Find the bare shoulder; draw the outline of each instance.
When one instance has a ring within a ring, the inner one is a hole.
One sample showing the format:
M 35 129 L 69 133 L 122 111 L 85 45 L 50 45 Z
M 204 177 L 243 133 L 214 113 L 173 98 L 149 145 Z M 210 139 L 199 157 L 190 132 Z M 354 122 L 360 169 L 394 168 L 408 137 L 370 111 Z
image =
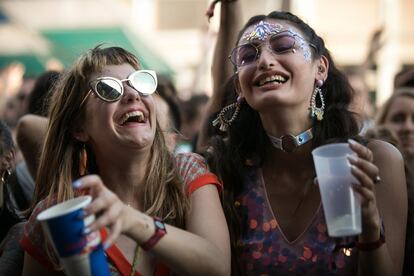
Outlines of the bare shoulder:
M 380 184 L 376 186 L 377 196 L 381 198 L 387 198 L 393 195 L 397 197 L 404 197 L 405 193 L 406 185 L 404 162 L 403 158 L 399 150 L 391 144 L 384 141 L 378 140 L 373 140 L 368 143 L 367 147 L 372 151 L 373 155 L 373 162 L 378 168 L 380 176 L 382 180 Z
M 401 153 L 396 147 L 389 143 L 381 140 L 379 140 L 374 139 L 369 141 L 367 147 L 372 151 L 374 159 L 374 163 L 378 164 L 384 162 L 389 165 L 396 164 L 394 165 L 399 165 L 403 166 L 404 162 Z

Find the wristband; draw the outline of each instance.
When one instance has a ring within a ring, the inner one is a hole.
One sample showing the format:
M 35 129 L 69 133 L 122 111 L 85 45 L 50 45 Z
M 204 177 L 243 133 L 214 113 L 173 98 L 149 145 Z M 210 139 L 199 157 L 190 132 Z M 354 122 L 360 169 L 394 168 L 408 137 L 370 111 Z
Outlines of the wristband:
M 154 247 L 165 234 L 167 233 L 165 225 L 160 218 L 155 217 L 153 218 L 155 230 L 154 234 L 147 240 L 147 241 L 140 245 L 145 251 L 147 251 Z
M 385 237 L 382 230 L 381 232 L 380 230 L 380 237 L 377 241 L 369 242 L 365 242 L 359 243 L 361 242 L 356 241 L 356 248 L 360 251 L 373 251 L 377 249 L 382 246 L 385 242 Z

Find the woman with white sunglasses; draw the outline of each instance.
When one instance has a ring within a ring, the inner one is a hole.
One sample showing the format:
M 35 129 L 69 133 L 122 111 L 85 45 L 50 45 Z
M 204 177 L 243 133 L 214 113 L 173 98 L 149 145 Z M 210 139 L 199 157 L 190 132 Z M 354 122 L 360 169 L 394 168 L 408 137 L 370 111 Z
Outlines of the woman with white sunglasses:
M 110 266 L 111 275 L 168 275 L 172 272 L 182 275 L 228 275 L 230 268 L 229 237 L 226 223 L 219 199 L 219 192 L 222 187 L 214 174 L 210 173 L 202 157 L 194 154 L 172 156 L 165 144 L 164 138 L 156 119 L 156 106 L 151 95 L 157 88 L 156 72 L 142 69 L 136 57 L 122 48 L 116 47 L 103 48 L 96 47 L 80 57 L 74 65 L 60 80 L 55 90 L 51 106 L 48 129 L 38 171 L 35 194 L 35 206 L 26 227 L 21 244 L 25 251 L 24 275 L 62 273 L 55 253 L 36 219 L 37 214 L 48 207 L 86 192 L 92 195 L 93 201 L 85 210 L 85 215 L 94 214 L 98 217 L 87 229 L 87 233 L 100 230 L 106 238 L 104 245 Z

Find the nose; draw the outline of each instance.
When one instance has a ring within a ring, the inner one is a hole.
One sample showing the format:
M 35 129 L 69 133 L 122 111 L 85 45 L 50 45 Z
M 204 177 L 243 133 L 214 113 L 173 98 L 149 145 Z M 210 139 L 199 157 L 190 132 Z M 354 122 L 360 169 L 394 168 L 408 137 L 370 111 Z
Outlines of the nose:
M 131 85 L 127 82 L 126 81 L 123 85 L 124 93 L 121 100 L 125 102 L 126 103 L 136 100 L 140 101 L 141 100 L 141 96 L 139 92 Z
M 259 69 L 266 69 L 274 66 L 275 64 L 275 58 L 273 53 L 270 48 L 265 46 L 267 45 L 262 45 L 261 50 L 260 48 L 260 53 L 257 60 L 257 65 Z
M 404 130 L 409 131 L 414 131 L 414 118 L 410 117 L 412 116 L 407 116 L 402 127 Z

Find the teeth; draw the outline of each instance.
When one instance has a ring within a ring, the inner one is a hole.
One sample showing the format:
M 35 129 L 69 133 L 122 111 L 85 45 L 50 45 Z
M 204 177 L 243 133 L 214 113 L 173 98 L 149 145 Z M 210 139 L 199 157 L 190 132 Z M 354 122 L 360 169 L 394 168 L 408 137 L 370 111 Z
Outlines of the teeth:
M 139 111 L 133 111 L 125 114 L 122 119 L 121 124 L 123 124 L 131 117 L 138 117 L 138 122 L 140 123 L 144 122 L 145 118 L 143 112 Z
M 282 83 L 286 81 L 286 80 L 283 76 L 279 75 L 272 75 L 274 76 L 265 77 L 267 78 L 263 79 L 259 82 L 259 86 L 261 86 L 265 84 L 266 83 L 276 81 L 280 83 Z

